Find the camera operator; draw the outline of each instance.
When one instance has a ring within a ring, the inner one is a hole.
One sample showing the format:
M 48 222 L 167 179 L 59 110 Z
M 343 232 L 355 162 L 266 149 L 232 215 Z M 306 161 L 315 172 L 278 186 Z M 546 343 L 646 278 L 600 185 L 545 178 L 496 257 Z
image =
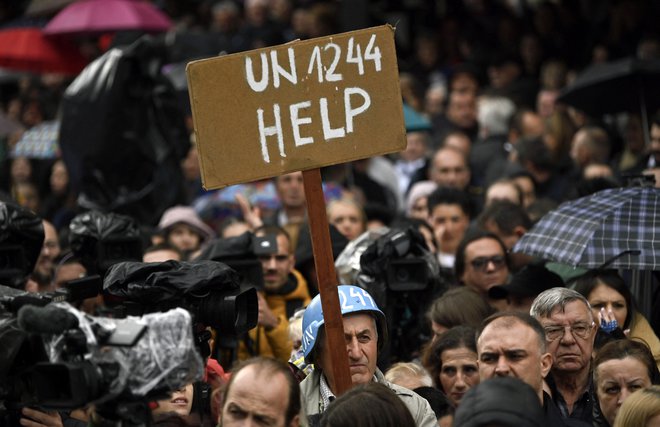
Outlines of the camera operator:
M 306 281 L 300 273 L 294 269 L 295 260 L 289 235 L 285 230 L 277 226 L 263 226 L 256 229 L 254 234 L 259 237 L 270 236 L 275 236 L 277 243 L 277 249 L 275 253 L 258 255 L 262 266 L 264 289 L 258 293 L 259 310 L 258 327 L 249 331 L 245 341 L 239 350 L 239 359 L 243 360 L 251 356 L 270 356 L 287 362 L 291 356 L 292 343 L 288 335 L 288 319 L 294 314 L 297 309 L 304 307 L 311 301 Z
M 54 226 L 46 220 L 42 220 L 44 232 L 44 238 L 41 250 L 35 266 L 26 284 L 26 290 L 30 292 L 44 292 L 51 291 L 55 270 L 55 261 L 61 253 L 58 234 Z

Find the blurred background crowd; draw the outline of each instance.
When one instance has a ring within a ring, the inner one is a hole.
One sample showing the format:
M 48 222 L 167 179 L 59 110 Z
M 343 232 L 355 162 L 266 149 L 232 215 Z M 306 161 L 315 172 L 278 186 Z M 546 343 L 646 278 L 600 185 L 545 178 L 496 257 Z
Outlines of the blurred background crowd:
M 623 172 L 656 171 L 649 131 L 658 96 L 647 88 L 645 119 L 638 108 L 623 107 L 609 115 L 586 112 L 561 102 L 560 94 L 586 67 L 623 58 L 658 59 L 660 51 L 657 29 L 658 5 L 651 1 L 474 1 L 338 2 L 282 0 L 224 1 L 158 1 L 151 3 L 169 19 L 169 26 L 154 34 L 166 47 L 159 55 L 159 74 L 171 78 L 181 107 L 173 122 L 184 122 L 191 141 L 177 141 L 174 157 L 179 181 L 168 187 L 168 205 L 190 204 L 217 233 L 225 218 L 241 214 L 232 192 L 243 192 L 250 203 L 272 213 L 281 206 L 270 183 L 207 193 L 201 187 L 182 64 L 192 59 L 230 53 L 385 23 L 395 25 L 400 81 L 409 134 L 407 150 L 389 157 L 370 159 L 324 170 L 324 177 L 339 198 L 348 190 L 366 212 L 367 219 L 388 223 L 414 205 L 410 191 L 416 182 L 429 180 L 466 189 L 474 203 L 473 219 L 483 207 L 489 186 L 498 181 L 529 175 L 528 183 L 522 178 L 525 205 L 535 219 L 554 204 L 611 183 L 620 183 Z M 81 130 L 102 121 L 103 109 L 82 116 L 62 108 L 64 92 L 80 70 L 113 47 L 126 46 L 148 31 L 138 28 L 128 31 L 81 30 L 74 34 L 45 36 L 68 45 L 70 57 L 61 59 L 78 70 L 53 71 L 24 64 L 18 66 L 0 53 L 1 169 L 0 186 L 5 198 L 12 198 L 53 222 L 58 230 L 64 229 L 78 208 L 79 196 L 91 191 L 87 198 L 97 202 L 102 196 L 84 186 L 85 177 L 95 169 L 80 171 L 84 156 L 74 154 L 96 134 Z M 12 43 L 3 34 L 20 28 L 43 29 L 67 1 L 35 1 L 0 2 L 0 45 L 7 51 Z M 105 177 L 106 198 L 131 191 L 129 175 L 146 185 L 150 179 L 137 171 L 143 163 L 110 153 L 107 162 L 123 166 L 124 180 Z M 437 148 L 455 145 L 463 155 L 468 173 L 455 178 L 434 172 Z M 155 226 L 167 206 L 161 202 L 139 220 L 146 226 Z M 615 83 L 610 89 L 612 105 L 625 96 L 638 99 L 639 93 L 618 93 Z M 582 181 L 595 177 L 608 179 L 597 184 Z M 123 99 L 125 105 L 148 100 Z M 60 122 L 69 120 L 69 127 L 60 131 Z M 113 136 L 117 148 L 123 144 Z

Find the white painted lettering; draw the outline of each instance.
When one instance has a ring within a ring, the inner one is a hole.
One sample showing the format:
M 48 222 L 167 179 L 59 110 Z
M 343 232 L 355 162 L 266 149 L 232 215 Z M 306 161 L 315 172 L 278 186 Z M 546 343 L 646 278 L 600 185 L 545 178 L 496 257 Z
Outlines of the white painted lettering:
M 264 110 L 261 108 L 257 110 L 258 122 L 260 137 L 261 150 L 263 159 L 266 163 L 270 163 L 270 159 L 267 144 L 266 137 L 276 135 L 278 141 L 279 153 L 281 157 L 286 157 L 284 150 L 284 142 L 281 121 L 280 109 L 279 104 L 274 104 L 273 107 L 275 125 L 266 127 L 264 124 Z
M 258 92 L 263 92 L 267 88 L 269 80 L 268 60 L 266 54 L 262 52 L 260 55 L 261 61 L 261 80 L 257 82 L 255 79 L 254 75 L 252 59 L 248 56 L 246 56 L 245 61 L 246 77 L 248 84 L 253 91 Z
M 273 50 L 270 51 L 270 54 L 273 71 L 273 83 L 275 88 L 279 88 L 280 84 L 280 75 L 295 85 L 297 82 L 297 76 L 295 62 L 294 50 L 291 47 L 287 49 L 288 53 L 290 72 L 278 64 L 277 51 Z
M 369 94 L 364 90 L 358 87 L 352 88 L 346 88 L 344 92 L 345 115 L 346 119 L 346 133 L 353 133 L 353 118 L 367 110 L 370 106 L 371 103 Z M 363 104 L 357 108 L 353 108 L 351 101 L 351 95 L 360 95 L 363 99 Z
M 337 138 L 341 138 L 345 136 L 345 132 L 344 127 L 335 128 L 331 128 L 328 111 L 328 103 L 327 98 L 323 97 L 320 100 L 320 112 L 324 137 L 326 141 Z
M 308 144 L 315 142 L 314 141 L 313 137 L 301 137 L 300 132 L 300 126 L 306 124 L 311 124 L 312 122 L 311 117 L 299 117 L 299 111 L 302 109 L 311 107 L 311 100 L 302 102 L 290 105 L 290 111 L 291 121 L 294 138 L 295 145 L 296 147 Z

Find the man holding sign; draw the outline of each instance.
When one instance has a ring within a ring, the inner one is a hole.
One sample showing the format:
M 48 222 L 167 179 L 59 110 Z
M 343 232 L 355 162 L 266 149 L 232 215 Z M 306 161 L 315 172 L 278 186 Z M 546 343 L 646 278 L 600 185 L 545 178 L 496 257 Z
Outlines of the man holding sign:
M 400 151 L 406 147 L 405 130 L 394 40 L 394 27 L 385 25 L 377 27 L 230 55 L 190 62 L 186 69 L 204 189 L 213 189 L 302 170 L 306 201 L 319 289 L 326 321 L 324 331 L 332 345 L 328 350 L 333 361 L 331 365 L 336 388 L 335 392 L 340 393 L 351 387 L 351 380 L 343 349 L 344 333 L 339 305 L 334 267 L 320 173 L 322 167 Z
M 351 379 L 353 385 L 369 383 L 373 381 L 387 385 L 404 403 L 410 411 L 418 426 L 436 426 L 436 418 L 428 402 L 412 391 L 389 382 L 385 379 L 383 374 L 376 366 L 379 349 L 383 348 L 387 338 L 387 324 L 384 314 L 376 305 L 372 297 L 363 289 L 356 286 L 344 285 L 338 287 L 338 292 Z M 330 365 L 324 334 L 324 321 L 320 297 L 316 296 L 304 312 L 302 346 L 306 363 L 314 363 L 316 369 L 300 384 L 306 413 L 310 420 L 310 426 L 314 424 L 331 403 L 337 394 L 334 375 Z

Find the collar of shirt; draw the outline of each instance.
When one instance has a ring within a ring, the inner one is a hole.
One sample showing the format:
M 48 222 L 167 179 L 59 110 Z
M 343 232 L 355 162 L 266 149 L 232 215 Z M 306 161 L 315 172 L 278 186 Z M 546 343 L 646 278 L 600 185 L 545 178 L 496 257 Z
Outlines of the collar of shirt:
M 332 392 L 326 380 L 325 375 L 322 374 L 320 377 L 320 389 L 321 399 L 319 403 L 320 404 L 319 411 L 321 414 L 328 406 L 336 397 Z
M 320 374 L 320 385 L 319 389 L 320 389 L 321 398 L 319 404 L 319 413 L 323 413 L 330 403 L 332 403 L 336 398 L 336 397 L 331 390 L 328 384 L 324 374 Z M 377 378 L 375 374 L 372 379 L 375 382 L 377 382 Z
M 563 418 L 576 418 L 590 422 L 592 418 L 593 402 L 592 396 L 594 396 L 593 381 L 591 374 L 589 377 L 589 383 L 585 390 L 577 401 L 573 404 L 573 410 L 569 415 L 568 406 L 565 400 L 557 388 L 552 375 L 548 375 L 546 378 L 546 382 L 550 388 L 552 398 L 559 410 Z

